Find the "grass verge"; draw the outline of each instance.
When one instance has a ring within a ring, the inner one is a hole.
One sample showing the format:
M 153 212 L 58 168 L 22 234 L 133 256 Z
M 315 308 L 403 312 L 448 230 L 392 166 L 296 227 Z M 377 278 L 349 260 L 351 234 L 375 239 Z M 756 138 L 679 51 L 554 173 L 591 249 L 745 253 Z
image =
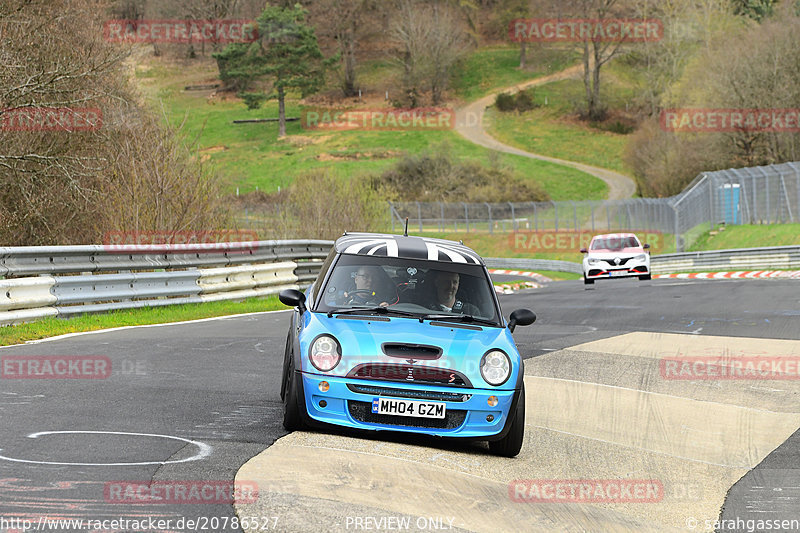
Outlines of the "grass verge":
M 773 225 L 736 225 L 726 226 L 722 232 L 718 226 L 715 231 L 707 231 L 699 236 L 692 244 L 691 251 L 706 250 L 715 250 L 759 247 L 770 246 L 800 245 L 800 224 L 777 224 Z
M 253 298 L 241 302 L 229 301 L 212 302 L 201 304 L 190 304 L 115 311 L 103 314 L 82 315 L 71 319 L 47 318 L 34 322 L 14 326 L 0 327 L 0 346 L 4 346 L 71 333 L 92 331 L 117 327 L 168 323 L 229 315 L 288 309 L 274 295 L 266 298 Z

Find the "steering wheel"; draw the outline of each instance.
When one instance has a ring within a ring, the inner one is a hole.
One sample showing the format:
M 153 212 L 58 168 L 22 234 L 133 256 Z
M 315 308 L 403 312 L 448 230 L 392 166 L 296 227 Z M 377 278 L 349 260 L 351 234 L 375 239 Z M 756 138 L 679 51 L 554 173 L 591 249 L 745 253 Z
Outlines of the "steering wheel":
M 346 291 L 347 297 L 349 298 L 355 295 L 364 296 L 376 296 L 376 293 L 374 291 L 366 289 L 353 289 L 355 290 Z

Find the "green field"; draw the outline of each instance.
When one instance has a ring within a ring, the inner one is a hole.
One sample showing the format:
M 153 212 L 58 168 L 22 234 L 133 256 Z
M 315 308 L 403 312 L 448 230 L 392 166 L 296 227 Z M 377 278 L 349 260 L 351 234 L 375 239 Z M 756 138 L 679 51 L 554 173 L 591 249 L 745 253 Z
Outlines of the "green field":
M 209 99 L 209 91 L 187 92 L 182 87 L 191 84 L 214 83 L 217 70 L 212 62 L 195 62 L 184 66 L 168 68 L 152 58 L 149 63 L 138 66 L 137 75 L 143 92 L 154 107 L 163 109 L 173 125 L 182 124 L 186 138 L 197 144 L 201 159 L 210 161 L 225 177 L 228 191 L 244 193 L 256 190 L 271 192 L 289 186 L 296 175 L 317 169 L 324 169 L 344 178 L 383 171 L 407 154 L 417 154 L 427 150 L 435 150 L 443 143 L 447 144 L 452 154 L 460 159 L 488 162 L 491 151 L 469 143 L 452 131 L 324 131 L 304 129 L 300 122 L 287 123 L 287 139 L 277 140 L 278 123 L 231 124 L 234 119 L 277 117 L 277 102 L 269 101 L 261 110 L 249 111 L 238 99 L 229 97 L 225 100 Z M 500 162 L 511 167 L 520 175 L 541 184 L 554 200 L 573 199 L 603 199 L 607 193 L 607 185 L 599 179 L 571 168 L 517 156 L 503 154 L 499 158 Z M 299 117 L 302 109 L 297 100 L 287 100 L 287 117 Z

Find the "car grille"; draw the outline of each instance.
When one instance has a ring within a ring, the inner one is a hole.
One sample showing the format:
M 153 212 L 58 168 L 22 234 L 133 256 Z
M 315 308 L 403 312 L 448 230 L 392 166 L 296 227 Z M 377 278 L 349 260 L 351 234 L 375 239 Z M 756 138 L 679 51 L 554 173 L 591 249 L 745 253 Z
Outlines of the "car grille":
M 621 266 L 626 264 L 629 260 L 634 259 L 631 257 L 619 257 L 620 261 L 619 265 L 615 265 L 614 259 L 608 259 L 604 260 L 607 264 L 613 267 L 616 266 Z
M 371 386 L 356 384 L 347 384 L 348 388 L 352 391 L 357 393 L 378 396 L 397 397 L 424 400 L 438 401 L 465 402 L 471 398 L 470 394 L 455 393 L 449 392 L 440 392 L 417 390 L 408 390 Z
M 451 369 L 423 366 L 386 364 L 382 363 L 367 363 L 359 365 L 349 372 L 347 377 L 362 379 L 371 379 L 410 383 L 429 384 L 460 387 L 471 387 L 469 380 L 462 374 Z
M 351 416 L 357 421 L 367 423 L 411 427 L 438 429 L 455 429 L 461 426 L 465 422 L 467 410 L 452 410 L 448 409 L 443 419 L 412 417 L 407 417 L 395 415 L 378 414 L 372 413 L 372 402 L 360 402 L 352 400 L 348 402 L 348 409 Z

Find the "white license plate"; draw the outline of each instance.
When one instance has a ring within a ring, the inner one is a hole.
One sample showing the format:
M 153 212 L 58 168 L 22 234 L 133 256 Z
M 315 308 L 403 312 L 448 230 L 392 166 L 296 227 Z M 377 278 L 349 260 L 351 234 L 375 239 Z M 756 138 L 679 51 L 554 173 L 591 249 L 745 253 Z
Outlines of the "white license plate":
M 432 418 L 437 418 L 441 419 L 445 418 L 446 404 L 438 402 L 426 402 L 405 400 L 381 397 L 374 397 L 372 404 L 372 413 L 379 414 Z
M 624 276 L 628 274 L 628 271 L 610 271 L 609 274 L 612 277 Z

